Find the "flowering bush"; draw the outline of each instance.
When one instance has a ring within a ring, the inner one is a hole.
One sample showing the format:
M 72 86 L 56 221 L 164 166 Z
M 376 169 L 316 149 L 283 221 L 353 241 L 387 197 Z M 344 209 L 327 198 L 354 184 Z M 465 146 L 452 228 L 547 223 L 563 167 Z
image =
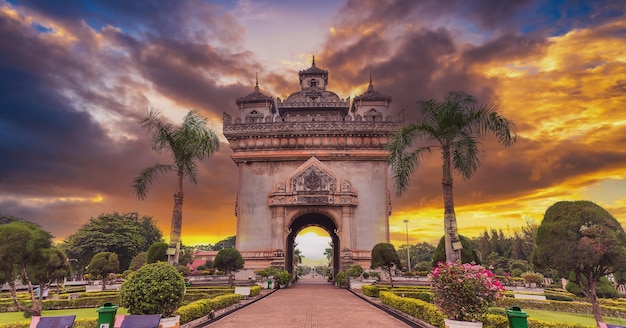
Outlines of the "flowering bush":
M 501 296 L 501 292 L 504 291 L 504 286 L 497 280 L 492 272 L 479 265 L 454 263 L 450 262 L 445 263 L 439 262 L 432 275 L 432 285 L 434 296 L 434 302 L 449 319 L 463 321 L 479 321 L 491 305 Z

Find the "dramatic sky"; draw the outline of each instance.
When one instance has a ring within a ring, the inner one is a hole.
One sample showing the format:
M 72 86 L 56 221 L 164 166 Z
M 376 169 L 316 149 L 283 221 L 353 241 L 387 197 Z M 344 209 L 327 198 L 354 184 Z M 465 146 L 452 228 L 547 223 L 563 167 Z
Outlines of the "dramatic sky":
M 159 109 L 167 118 L 178 122 L 190 108 L 200 112 L 222 139 L 220 151 L 200 166 L 198 186 L 185 186 L 183 241 L 187 244 L 210 243 L 235 234 L 236 167 L 229 157 L 232 153 L 221 132 L 222 111 L 236 114 L 235 98 L 252 93 L 257 72 L 262 93 L 283 98 L 299 89 L 297 71 L 310 67 L 313 53 L 318 67 L 329 70 L 329 88 L 343 98 L 364 93 L 371 73 L 376 90 L 391 95 L 394 110 L 404 109 L 408 120 L 414 117 L 417 99 L 439 98 L 448 90 L 463 90 L 493 104 L 517 125 L 518 143 L 507 149 L 486 138 L 481 168 L 471 180 L 455 179 L 456 211 L 461 235 L 475 236 L 487 228 L 503 229 L 506 234 L 519 230 L 529 218 L 539 223 L 549 205 L 562 200 L 592 200 L 605 208 L 624 224 L 626 215 L 626 1 L 371 0 L 329 1 L 166 1 L 0 0 L 0 213 L 20 217 L 40 224 L 61 241 L 90 219 L 106 212 L 133 212 L 153 216 L 168 237 L 175 177 L 158 179 L 145 201 L 138 201 L 129 188 L 133 178 L 144 168 L 169 158 L 154 153 L 138 123 L 150 108 Z M 432 152 L 417 171 L 407 194 L 394 199 L 390 226 L 392 243 L 404 244 L 407 218 L 410 243 L 435 242 L 443 233 L 440 156 Z

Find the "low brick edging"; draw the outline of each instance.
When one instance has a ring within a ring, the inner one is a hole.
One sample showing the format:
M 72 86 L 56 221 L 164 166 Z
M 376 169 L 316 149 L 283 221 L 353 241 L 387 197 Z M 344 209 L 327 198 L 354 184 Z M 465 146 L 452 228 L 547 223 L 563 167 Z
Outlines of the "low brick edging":
M 377 298 L 371 298 L 359 292 L 355 292 L 353 289 L 348 290 L 353 294 L 372 305 L 376 307 L 399 320 L 405 323 L 411 327 L 418 328 L 438 328 L 407 314 L 401 311 L 391 307 L 384 304 Z
M 217 321 L 226 316 L 239 310 L 264 298 L 274 293 L 278 289 L 274 289 L 268 290 L 263 288 L 261 292 L 258 296 L 252 297 L 247 300 L 241 300 L 240 303 L 234 304 L 226 308 L 215 311 L 215 315 L 214 319 L 208 318 L 208 314 L 198 319 L 192 321 L 185 324 L 180 325 L 180 328 L 197 328 L 204 327 L 209 324 Z

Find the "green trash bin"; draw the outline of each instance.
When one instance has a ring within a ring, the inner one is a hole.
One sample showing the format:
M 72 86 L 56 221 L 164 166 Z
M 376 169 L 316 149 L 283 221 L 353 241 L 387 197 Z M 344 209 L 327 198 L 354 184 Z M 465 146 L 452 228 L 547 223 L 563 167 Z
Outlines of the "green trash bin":
M 98 328 L 114 328 L 115 318 L 118 306 L 107 302 L 96 310 L 98 313 Z
M 509 309 L 506 309 L 507 316 L 509 321 L 509 327 L 512 328 L 528 328 L 527 317 L 528 319 L 528 314 L 523 311 L 522 311 L 520 307 L 515 306 Z

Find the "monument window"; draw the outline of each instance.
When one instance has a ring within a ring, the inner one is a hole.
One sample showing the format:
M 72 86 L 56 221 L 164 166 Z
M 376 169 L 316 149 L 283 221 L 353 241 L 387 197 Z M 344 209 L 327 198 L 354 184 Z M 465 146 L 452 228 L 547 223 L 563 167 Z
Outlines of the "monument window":
M 315 79 L 311 79 L 310 84 L 311 87 L 317 87 L 317 81 Z

